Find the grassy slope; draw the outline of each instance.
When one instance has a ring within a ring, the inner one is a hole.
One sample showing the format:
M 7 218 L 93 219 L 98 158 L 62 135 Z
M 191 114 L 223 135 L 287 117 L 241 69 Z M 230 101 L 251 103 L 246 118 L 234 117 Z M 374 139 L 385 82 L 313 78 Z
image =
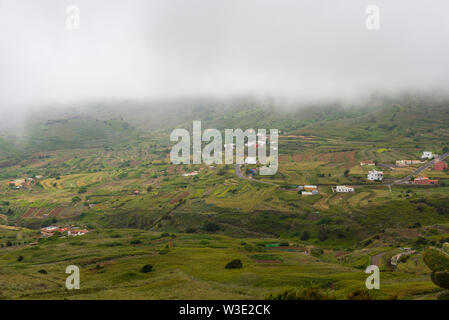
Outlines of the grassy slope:
M 52 239 L 41 242 L 37 246 L 25 247 L 18 249 L 1 249 L 0 264 L 1 268 L 0 279 L 3 297 L 18 299 L 60 299 L 64 298 L 79 299 L 262 299 L 270 293 L 275 293 L 285 289 L 315 286 L 343 298 L 350 292 L 363 286 L 366 275 L 362 269 L 336 263 L 331 260 L 331 250 L 320 257 L 307 256 L 299 252 L 275 251 L 248 251 L 248 245 L 254 249 L 261 240 L 253 239 L 238 239 L 214 235 L 194 235 L 178 234 L 174 239 L 175 248 L 164 251 L 170 237 L 160 238 L 160 234 L 133 230 L 97 230 L 83 237 L 72 239 Z M 402 272 L 383 272 L 382 277 L 384 288 L 375 294 L 378 298 L 387 297 L 392 294 L 398 294 L 402 299 L 424 294 L 432 294 L 437 289 L 429 280 L 425 271 L 411 273 L 406 270 Z M 65 268 L 72 263 L 81 267 L 81 291 L 69 291 L 64 288 Z M 242 259 L 244 268 L 236 270 L 228 270 L 224 268 L 227 262 L 235 258 Z M 140 273 L 140 268 L 146 264 L 153 264 L 154 271 L 147 274 Z M 140 244 L 130 245 L 131 240 L 141 240 Z M 17 261 L 18 256 L 23 256 L 23 261 Z M 278 260 L 278 262 L 263 262 L 267 260 Z M 39 270 L 45 270 L 47 274 L 38 273 Z M 241 245 L 242 241 L 247 243 L 246 248 Z

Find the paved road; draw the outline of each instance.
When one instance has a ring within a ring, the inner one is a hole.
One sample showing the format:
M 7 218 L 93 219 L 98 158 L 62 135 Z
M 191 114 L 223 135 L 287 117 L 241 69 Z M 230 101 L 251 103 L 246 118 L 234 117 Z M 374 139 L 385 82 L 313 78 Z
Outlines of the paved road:
M 398 180 L 396 180 L 391 184 L 406 184 L 414 175 L 415 177 L 417 176 L 423 171 L 430 167 L 434 164 L 436 160 L 443 160 L 449 156 L 449 152 L 448 152 L 444 154 L 439 156 L 439 157 L 432 160 L 428 162 L 424 165 L 420 167 L 416 170 L 407 176 Z
M 371 265 L 374 265 L 379 266 L 379 263 L 381 258 L 385 253 L 386 255 L 386 252 L 382 252 L 382 253 L 377 254 L 371 257 Z

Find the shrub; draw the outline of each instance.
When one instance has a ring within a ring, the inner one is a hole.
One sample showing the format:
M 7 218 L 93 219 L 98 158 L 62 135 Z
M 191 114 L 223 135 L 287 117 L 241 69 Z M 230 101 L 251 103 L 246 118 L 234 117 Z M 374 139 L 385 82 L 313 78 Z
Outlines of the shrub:
M 141 268 L 140 272 L 143 273 L 148 273 L 152 271 L 153 270 L 153 266 L 150 264 L 146 265 L 145 265 Z
M 242 260 L 236 259 L 235 259 L 231 261 L 224 267 L 227 269 L 238 269 L 243 267 L 243 265 L 241 261 Z
M 196 231 L 196 229 L 192 227 L 188 227 L 185 232 L 188 233 L 195 233 Z
M 78 191 L 79 194 L 86 193 L 87 192 L 87 188 L 84 186 L 83 186 L 79 188 Z
M 220 225 L 217 224 L 213 222 L 209 222 L 204 225 L 203 230 L 207 231 L 208 232 L 215 232 L 221 229 Z
M 17 261 L 20 261 L 18 262 L 23 261 L 24 257 L 23 256 L 19 256 L 17 259 Z
M 347 297 L 348 300 L 372 300 L 372 298 L 368 290 L 366 289 L 359 289 L 361 290 L 357 290 L 349 294 Z
M 268 300 L 335 300 L 335 297 L 322 292 L 317 288 L 308 288 L 299 292 L 291 290 L 287 290 L 281 293 L 277 294 L 272 294 L 267 297 Z
M 38 271 L 39 273 L 43 274 L 47 274 L 47 271 L 44 269 L 42 269 Z
M 300 240 L 305 241 L 309 240 L 310 236 L 310 233 L 307 231 L 303 231 L 305 232 L 302 232 L 300 239 Z

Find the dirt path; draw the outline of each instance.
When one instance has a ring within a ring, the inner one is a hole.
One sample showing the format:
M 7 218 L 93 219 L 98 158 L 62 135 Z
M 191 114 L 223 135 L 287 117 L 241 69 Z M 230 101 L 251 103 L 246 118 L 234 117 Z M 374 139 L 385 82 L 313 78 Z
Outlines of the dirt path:
M 382 253 L 377 254 L 371 257 L 371 265 L 374 265 L 379 266 L 379 263 L 381 258 L 385 253 L 386 255 L 386 252 L 382 252 Z

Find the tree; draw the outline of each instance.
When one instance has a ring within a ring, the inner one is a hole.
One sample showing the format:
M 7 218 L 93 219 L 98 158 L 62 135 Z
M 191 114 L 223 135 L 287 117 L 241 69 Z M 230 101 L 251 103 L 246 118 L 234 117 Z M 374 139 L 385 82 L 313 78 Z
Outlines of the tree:
M 348 300 L 372 300 L 372 298 L 368 290 L 366 289 L 359 289 L 361 290 L 357 290 L 349 294 L 347 297 Z
M 208 232 L 215 232 L 221 229 L 220 225 L 217 224 L 213 222 L 209 222 L 204 225 L 203 229 Z
M 305 241 L 309 240 L 310 236 L 310 233 L 307 231 L 303 231 L 305 232 L 302 232 L 300 239 L 300 240 Z
M 76 196 L 72 198 L 71 203 L 74 204 L 75 204 L 81 201 L 81 198 L 78 196 Z
M 349 169 L 346 169 L 344 172 L 344 176 L 346 177 L 349 176 Z
M 150 264 L 146 265 L 145 265 L 141 268 L 140 272 L 144 273 L 148 273 L 152 271 L 153 270 L 153 266 Z
M 235 259 L 231 261 L 224 267 L 227 269 L 238 269 L 243 267 L 243 265 L 241 261 L 242 260 L 236 259 Z
M 318 238 L 320 241 L 324 241 L 328 239 L 328 236 L 326 228 L 323 225 L 319 230 Z

